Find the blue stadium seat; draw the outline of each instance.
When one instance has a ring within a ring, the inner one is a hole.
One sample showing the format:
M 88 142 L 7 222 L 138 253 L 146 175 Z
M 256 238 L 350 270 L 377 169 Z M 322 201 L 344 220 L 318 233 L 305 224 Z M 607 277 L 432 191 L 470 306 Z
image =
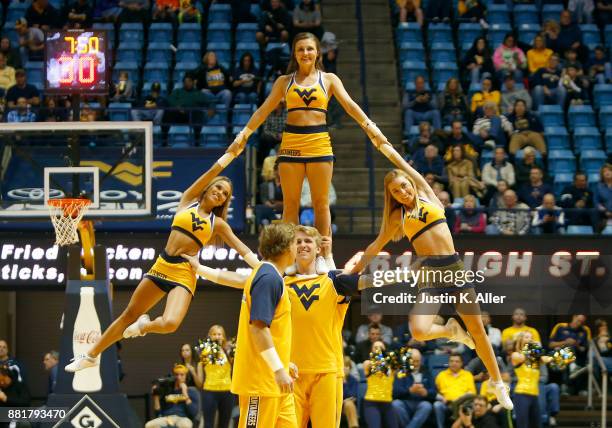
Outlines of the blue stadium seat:
M 173 51 L 170 42 L 151 42 L 147 47 L 147 62 L 164 62 L 171 63 Z
M 232 32 L 231 31 L 231 24 L 228 22 L 214 22 L 209 24 L 207 31 L 207 37 L 206 35 L 207 42 L 225 42 L 231 39 Z
M 604 235 L 609 236 L 607 235 L 612 235 L 612 225 L 609 225 L 605 227 L 601 233 Z
M 583 43 L 587 45 L 597 45 L 601 44 L 600 32 L 596 24 L 581 24 L 580 27 L 582 34 Z
M 206 123 L 209 126 L 221 126 L 225 127 L 228 123 L 228 111 L 223 104 L 219 105 L 216 105 L 215 110 L 215 114 L 211 117 L 210 117 Z
M 607 129 L 612 127 L 612 105 L 607 105 L 600 108 L 599 118 L 601 127 Z
M 398 43 L 409 42 L 422 42 L 422 34 L 421 29 L 418 23 L 408 22 L 410 23 L 400 23 L 396 30 L 396 38 Z
M 200 24 L 196 23 L 184 23 L 179 25 L 178 29 L 177 38 L 179 43 L 183 42 L 200 43 L 202 37 Z
M 430 24 L 427 29 L 428 33 L 428 44 L 431 45 L 434 43 L 439 42 L 450 44 L 450 47 L 452 47 L 452 29 L 450 25 L 442 23 L 436 24 Z
M 257 43 L 243 42 L 236 44 L 235 53 L 235 63 L 238 64 L 240 59 L 244 53 L 248 52 L 252 54 L 254 58 L 256 67 L 258 68 L 261 62 L 259 46 Z
M 601 167 L 606 161 L 607 157 L 603 150 L 585 150 L 580 153 L 580 163 L 582 170 L 587 171 L 598 171 Z
M 118 62 L 127 61 L 136 61 L 140 65 L 142 62 L 143 57 L 142 50 L 142 43 L 138 42 L 126 42 L 121 43 L 118 47 L 116 52 L 116 56 L 115 60 Z
M 144 33 L 143 24 L 139 23 L 123 23 L 119 30 L 119 40 L 120 44 L 123 42 L 138 42 L 142 45 L 144 41 Z
M 514 21 L 515 25 L 520 27 L 523 24 L 539 24 L 539 14 L 537 9 L 535 5 L 523 4 L 515 4 L 513 9 L 513 13 Z
M 568 118 L 570 130 L 580 126 L 595 126 L 595 114 L 591 106 L 587 105 L 574 105 L 569 107 L 568 114 Z
M 449 359 L 448 355 L 441 355 L 431 354 L 427 356 L 427 367 L 428 367 L 430 371 L 434 369 L 444 369 L 448 367 L 448 359 Z
M 258 22 L 261 16 L 261 8 L 259 4 L 255 3 L 253 4 L 251 4 L 250 10 L 251 14 L 255 17 Z
M 577 127 L 574 131 L 574 151 L 577 155 L 584 150 L 597 149 L 601 149 L 601 137 L 600 133 L 598 129 L 594 127 Z
M 9 1 L 6 17 L 6 22 L 14 24 L 19 18 L 24 17 L 27 9 L 29 8 L 30 4 L 29 2 Z
M 146 62 L 144 69 L 144 73 L 143 77 L 144 81 L 152 81 L 167 82 L 169 78 L 169 72 L 170 64 L 166 62 Z
M 559 21 L 561 12 L 563 11 L 563 4 L 544 4 L 542 8 L 542 22 L 545 23 L 546 21 L 553 20 L 557 22 Z
M 178 48 L 176 55 L 176 62 L 194 62 L 198 63 L 202 60 L 201 47 L 201 43 L 183 42 L 184 43 L 179 43 Z
M 208 23 L 218 22 L 222 22 L 231 23 L 232 19 L 231 7 L 229 4 L 213 3 L 210 7 L 208 14 Z
M 43 83 L 44 77 L 44 63 L 36 61 L 36 62 L 32 61 L 28 61 L 24 66 L 27 78 L 27 82 L 37 86 Z
M 409 93 L 414 93 L 416 89 L 414 82 L 414 79 L 413 79 L 409 81 L 403 86 L 405 87 L 405 91 Z M 426 90 L 430 91 L 431 89 L 429 84 L 427 80 L 425 82 L 425 86 Z M 427 79 L 427 76 L 426 71 L 424 74 Z
M 148 95 L 151 91 L 151 86 L 156 82 L 149 81 L 148 82 L 144 82 L 142 89 L 142 95 Z M 161 88 L 161 92 L 159 93 L 164 96 L 168 94 L 168 90 L 167 89 L 168 87 L 167 82 L 157 82 L 159 83 Z
M 128 71 L 130 78 L 135 83 L 138 76 L 139 64 L 135 61 L 121 61 L 117 62 L 113 68 L 113 77 L 112 75 L 113 80 L 118 80 L 118 75 L 120 71 Z
M 431 58 L 432 62 L 441 62 L 456 61 L 455 49 L 452 44 L 444 42 L 434 42 L 431 46 Z M 435 69 L 435 63 L 434 66 Z
M 199 63 L 195 62 L 181 62 L 176 64 L 173 73 L 172 80 L 176 83 L 180 82 L 181 84 L 184 76 L 186 72 L 194 70 L 199 67 Z
M 228 70 L 230 68 L 231 58 L 231 43 L 223 42 L 211 42 L 207 44 L 206 51 L 214 51 L 217 57 L 218 62 L 224 67 Z
M 132 107 L 132 103 L 127 103 L 111 102 L 108 106 L 109 117 L 111 121 L 131 121 L 130 115 L 130 111 Z
M 487 19 L 490 24 L 506 24 L 510 22 L 510 15 L 506 4 L 490 4 L 487 11 Z
M 605 143 L 606 151 L 608 154 L 612 154 L 612 127 L 610 127 L 605 130 Z
M 611 47 L 612 45 L 612 24 L 607 24 L 604 28 L 604 33 L 606 46 Z
M 425 76 L 426 80 L 428 75 L 426 66 L 425 62 L 421 61 L 406 61 L 402 63 L 402 79 L 404 83 L 409 82 L 413 82 L 417 76 L 421 75 Z
M 149 43 L 159 43 L 163 42 L 168 43 L 173 43 L 173 28 L 171 23 L 153 22 L 149 28 Z
M 612 106 L 612 84 L 596 84 L 593 88 L 594 101 L 594 105 L 596 109 L 600 108 L 603 106 Z
M 470 46 L 476 38 L 484 33 L 482 28 L 481 28 L 480 24 L 476 23 L 460 23 L 457 34 L 458 38 L 459 45 L 462 45 L 464 43 L 470 43 Z
M 201 134 L 201 140 L 203 144 L 209 147 L 214 146 L 225 147 L 229 144 L 225 126 L 203 126 Z
M 105 30 L 107 34 L 107 41 L 109 50 L 113 49 L 115 45 L 115 28 L 113 24 L 111 23 L 95 23 L 92 25 L 92 29 L 103 30 Z
M 399 52 L 400 62 L 403 62 L 409 60 L 414 60 L 425 61 L 425 50 L 423 46 L 420 42 L 405 42 L 400 44 L 400 48 Z
M 12 46 L 19 46 L 19 35 L 15 27 L 15 21 L 11 21 L 9 22 L 7 21 L 2 29 L 2 35 L 9 38 L 10 41 Z
M 520 41 L 531 45 L 535 36 L 540 33 L 541 28 L 539 23 L 525 23 L 520 25 L 518 33 L 518 38 Z
M 573 153 L 569 150 L 549 150 L 548 157 L 549 167 L 549 171 L 551 174 L 555 174 L 563 172 L 568 173 L 572 173 L 576 171 L 575 157 Z
M 566 230 L 566 234 L 571 235 L 590 235 L 594 234 L 592 226 L 569 225 Z
M 174 125 L 170 127 L 168 135 L 168 141 L 170 146 L 179 147 L 188 147 L 192 145 L 193 139 L 191 131 L 191 127 L 184 125 Z
M 489 29 L 488 34 L 488 40 L 490 44 L 493 48 L 497 47 L 498 45 L 502 43 L 504 38 L 507 33 L 512 31 L 512 29 L 508 23 L 506 23 L 510 21 L 503 21 L 503 22 L 492 24 Z
M 232 121 L 232 126 L 239 126 L 237 127 L 245 126 L 249 120 L 254 110 L 252 105 L 248 104 L 235 104 L 233 108 Z
M 460 57 L 463 58 L 464 56 L 471 47 L 472 46 L 472 42 L 465 42 L 460 45 Z
M 539 106 L 538 110 L 538 114 L 542 123 L 549 127 L 556 127 L 561 126 L 565 127 L 565 121 L 563 111 L 560 105 L 554 104 L 556 105 L 543 105 Z
M 574 177 L 573 173 L 558 173 L 554 175 L 554 182 L 553 186 L 555 195 L 559 197 L 564 187 L 572 184 Z
M 257 23 L 239 23 L 236 28 L 235 40 L 237 44 L 242 42 L 247 43 L 256 42 L 256 33 L 258 29 Z
M 432 77 L 433 83 L 436 87 L 438 83 L 445 82 L 452 77 L 458 77 L 458 70 L 457 66 L 455 62 L 438 62 L 433 65 L 433 70 Z

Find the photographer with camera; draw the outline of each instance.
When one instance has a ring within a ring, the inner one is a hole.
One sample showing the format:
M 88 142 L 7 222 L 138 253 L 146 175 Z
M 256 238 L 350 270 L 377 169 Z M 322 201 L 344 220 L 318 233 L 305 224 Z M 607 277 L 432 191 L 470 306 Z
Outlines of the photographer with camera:
M 146 423 L 145 428 L 160 428 L 170 426 L 175 426 L 181 428 L 193 428 L 193 419 L 197 416 L 199 409 L 199 399 L 197 390 L 194 388 L 188 389 L 186 382 L 186 378 L 188 370 L 184 365 L 176 364 L 173 370 L 173 376 L 166 378 L 158 379 L 154 384 L 152 391 L 154 402 L 154 409 L 158 417 Z
M 500 428 L 495 416 L 488 410 L 488 402 L 487 398 L 481 395 L 475 396 L 472 402 L 465 403 L 459 407 L 459 417 L 453 424 L 451 428 Z

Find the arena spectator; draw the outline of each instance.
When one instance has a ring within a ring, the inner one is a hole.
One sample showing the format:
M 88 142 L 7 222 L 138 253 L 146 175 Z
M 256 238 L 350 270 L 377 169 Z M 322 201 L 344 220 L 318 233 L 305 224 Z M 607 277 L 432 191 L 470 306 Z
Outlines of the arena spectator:
M 67 7 L 65 20 L 69 28 L 80 29 L 91 28 L 93 17 L 93 7 L 89 0 L 76 0 Z
M 321 46 L 322 60 L 324 68 L 327 72 L 336 73 L 337 69 L 338 42 L 334 33 L 327 31 L 323 34 L 321 41 Z
M 550 57 L 553 55 L 553 51 L 546 46 L 546 38 L 542 35 L 537 35 L 534 37 L 533 48 L 527 51 L 527 57 L 528 69 L 530 74 L 534 74 L 539 68 L 544 68 L 548 65 Z
M 484 195 L 485 185 L 476 177 L 473 162 L 465 157 L 464 149 L 460 146 L 454 146 L 452 152 L 452 159 L 447 166 L 447 171 L 449 180 L 449 184 L 453 198 L 460 198 L 471 193 Z
M 425 16 L 427 21 L 434 23 L 438 23 L 441 21 L 445 23 L 450 22 L 451 15 L 452 3 L 450 0 L 429 0 L 425 8 Z
M 424 18 L 423 11 L 421 7 L 421 0 L 397 0 L 397 4 L 399 8 L 399 21 L 403 23 L 407 22 L 410 20 L 414 20 L 422 27 L 424 22 Z
M 607 369 L 608 373 L 612 372 L 612 341 L 609 329 L 608 324 L 604 319 L 597 319 L 595 322 L 595 328 L 596 334 L 594 338 L 595 343 Z
M 587 67 L 589 76 L 595 83 L 604 84 L 607 82 L 612 82 L 612 64 L 606 56 L 606 52 L 603 47 L 598 45 L 594 50 L 594 57 L 589 62 Z
M 119 5 L 119 0 L 96 0 L 95 2 L 93 16 L 94 20 L 98 19 L 102 21 L 106 21 L 115 22 L 118 18 L 122 11 L 122 9 Z
M 425 84 L 425 80 L 423 76 L 417 76 L 415 79 L 415 92 L 408 94 L 408 103 L 407 108 L 404 113 L 404 125 L 408 130 L 416 123 L 427 121 L 431 123 L 435 129 L 441 129 L 441 124 L 440 113 L 436 108 L 433 101 L 433 97 L 431 91 L 427 90 Z
M 505 207 L 494 212 L 491 217 L 491 223 L 486 230 L 488 234 L 499 234 L 512 236 L 515 235 L 524 235 L 528 232 L 530 223 L 529 208 L 526 204 L 518 201 L 516 194 L 513 190 L 509 189 L 504 192 L 503 197 Z
M 561 77 L 561 71 L 559 68 L 559 56 L 553 55 L 549 58 L 548 67 L 539 69 L 531 78 L 530 85 L 533 89 L 533 108 L 536 109 L 541 105 L 548 104 L 557 104 L 561 106 L 565 105 L 566 90 L 563 86 L 559 84 Z
M 287 116 L 285 100 L 283 98 L 279 103 L 275 109 L 270 114 L 264 123 L 262 132 L 260 136 L 257 156 L 258 160 L 258 166 L 262 163 L 264 158 L 267 157 L 271 150 L 277 147 L 281 142 Z
M 470 71 L 471 84 L 477 84 L 485 76 L 490 77 L 494 75 L 495 70 L 493 65 L 492 54 L 486 38 L 481 36 L 476 38 L 471 47 L 466 53 L 463 60 L 463 68 Z
M 53 28 L 59 28 L 59 14 L 57 10 L 53 5 L 49 4 L 48 0 L 33 0 L 29 8 L 26 10 L 25 17 L 29 26 L 41 29 L 43 31 L 47 31 Z
M 454 208 L 452 207 L 450 195 L 447 191 L 441 190 L 436 195 L 444 207 L 445 211 L 445 216 L 447 224 L 450 230 L 453 229 L 456 222 L 456 213 Z M 434 191 L 435 193 L 435 186 Z
M 493 209 L 497 208 L 501 209 L 505 208 L 505 204 L 503 196 L 504 192 L 509 189 L 508 183 L 504 180 L 499 180 L 496 186 L 496 190 L 491 197 L 489 201 L 488 207 Z
M 200 128 L 199 126 L 204 119 L 202 113 L 202 109 L 208 109 L 208 117 L 214 115 L 214 101 L 195 88 L 193 77 L 188 72 L 183 78 L 183 84 L 182 88 L 175 88 L 168 98 L 168 104 L 171 109 L 165 111 L 164 118 L 164 122 L 171 123 L 182 123 L 195 124 L 194 130 L 199 138 Z
M 11 123 L 28 122 L 36 122 L 36 114 L 30 110 L 29 106 L 25 97 L 19 97 L 17 100 L 16 107 L 7 113 L 7 122 Z
M 50 394 L 54 392 L 55 390 L 57 380 L 58 372 L 59 352 L 52 350 L 45 354 L 43 359 L 43 363 L 45 370 L 49 373 L 48 378 L 48 386 L 47 393 Z
M 494 159 L 483 166 L 482 173 L 482 180 L 487 187 L 488 194 L 488 198 L 493 194 L 497 187 L 497 183 L 501 180 L 504 180 L 511 188 L 516 183 L 514 166 L 507 159 L 506 152 L 503 147 L 496 147 L 494 154 Z
M 307 178 L 305 177 L 302 187 L 300 202 L 300 224 L 310 226 L 314 226 L 314 211 L 312 207 L 312 198 L 310 186 Z M 332 232 L 336 232 L 337 226 L 333 222 L 335 219 L 335 212 L 333 207 L 337 201 L 336 191 L 332 183 L 330 183 L 328 201 L 332 224 Z
M 9 368 L 5 366 L 0 366 L 0 407 L 29 407 L 30 403 L 30 394 L 25 382 L 19 381 L 15 373 Z
M 465 233 L 463 234 L 484 233 L 486 226 L 486 214 L 476 207 L 476 198 L 472 195 L 467 195 L 464 197 L 463 208 L 458 211 L 457 217 L 454 225 L 453 232 L 456 234 Z
M 473 410 L 469 411 L 463 405 L 459 410 L 459 416 L 450 428 L 462 428 L 466 427 L 481 428 L 501 428 L 497 421 L 496 415 L 489 409 L 489 404 L 487 398 L 481 395 L 479 395 L 473 398 L 472 405 Z
M 0 40 L 0 52 L 5 55 L 7 65 L 12 67 L 16 70 L 22 67 L 21 58 L 18 48 L 12 46 L 11 40 L 7 37 L 2 37 Z
M 612 223 L 612 164 L 605 164 L 600 170 L 600 182 L 597 183 L 594 203 L 599 212 L 603 222 L 604 222 L 604 226 Z
M 461 20 L 469 20 L 473 22 L 479 22 L 484 30 L 487 30 L 489 27 L 488 23 L 484 19 L 487 12 L 486 5 L 482 3 L 478 0 L 459 0 L 457 7 L 457 11 Z
M 492 346 L 497 355 L 499 355 L 501 351 L 502 342 L 502 338 L 501 331 L 497 328 L 492 325 L 491 320 L 490 314 L 486 311 L 481 311 L 483 324 L 487 333 L 487 335 Z
M 380 371 L 375 372 L 371 371 L 372 367 L 372 363 L 369 358 L 363 361 L 363 367 L 367 382 L 367 386 L 363 404 L 364 408 L 364 418 L 369 428 L 399 428 L 399 426 L 392 402 L 393 398 L 393 386 L 395 374 L 393 369 L 388 373 Z M 372 344 L 370 351 L 375 353 L 378 350 L 386 351 L 386 346 L 382 341 L 378 340 Z
M 542 32 L 545 38 L 547 48 L 549 48 L 554 52 L 559 54 L 559 41 L 558 37 L 560 32 L 560 26 L 556 19 L 551 19 L 546 21 L 542 27 Z
M 26 18 L 19 18 L 16 23 L 15 28 L 19 36 L 20 56 L 22 64 L 28 63 L 28 60 L 33 61 L 43 61 L 44 39 L 45 41 L 44 33 L 41 29 L 33 26 L 29 27 Z
M 447 181 L 446 173 L 444 166 L 444 162 L 441 156 L 439 156 L 438 149 L 435 145 L 431 144 L 424 148 L 424 156 L 414 160 L 414 167 L 422 174 L 430 172 L 434 174 L 437 181 Z
M 16 83 L 15 76 L 15 69 L 7 64 L 6 55 L 0 51 L 0 89 L 3 89 L 5 91 Z
M 516 45 L 514 36 L 512 33 L 508 33 L 504 38 L 503 42 L 495 51 L 493 57 L 493 64 L 501 79 L 507 73 L 509 72 L 514 74 L 515 80 L 522 80 L 522 74 L 521 70 L 525 69 L 527 65 L 526 58 L 524 52 Z
M 567 8 L 575 20 L 579 24 L 591 24 L 593 21 L 593 12 L 595 9 L 595 0 L 569 0 L 567 4 Z
M 512 125 L 504 115 L 500 116 L 498 113 L 498 108 L 496 103 L 489 101 L 483 107 L 484 116 L 480 117 L 474 122 L 473 129 L 473 133 L 481 139 L 482 143 L 480 144 L 489 149 L 493 149 L 497 146 L 506 146 L 507 135 L 511 134 L 513 130 Z
M 237 66 L 231 79 L 233 93 L 234 103 L 239 104 L 258 104 L 258 96 L 261 85 L 261 81 L 259 76 L 259 72 L 255 65 L 254 57 L 250 52 L 246 52 L 241 56 L 238 67 Z
M 593 194 L 589 188 L 586 174 L 582 172 L 578 172 L 574 174 L 574 183 L 565 187 L 561 192 L 560 205 L 564 208 L 570 209 L 566 213 L 567 225 L 595 225 L 599 222 L 594 213 Z
M 83 122 L 94 122 L 98 120 L 98 115 L 99 113 L 97 109 L 90 107 L 92 106 L 88 103 L 83 103 L 80 114 L 80 121 Z
M 567 10 L 561 11 L 560 20 L 560 32 L 557 41 L 558 49 L 558 53 L 563 54 L 570 49 L 575 49 L 578 53 L 579 60 L 584 64 L 588 59 L 589 52 L 587 46 L 583 45 L 582 36 L 582 31 L 577 23 L 573 22 L 570 12 Z
M 542 124 L 537 116 L 530 113 L 524 100 L 520 99 L 515 101 L 512 113 L 507 118 L 514 128 L 514 132 L 510 138 L 509 151 L 511 155 L 515 155 L 517 151 L 526 146 L 532 146 L 544 156 L 546 155 L 547 151 L 546 143 L 544 139 Z
M 371 323 L 368 327 L 368 335 L 366 339 L 361 341 L 355 340 L 356 344 L 355 354 L 355 358 L 357 363 L 362 363 L 369 359 L 369 355 L 371 351 L 374 344 L 383 340 L 383 337 L 381 327 L 379 324 Z M 389 342 L 385 342 L 385 346 L 389 344 Z
M 586 316 L 582 314 L 574 314 L 569 323 L 565 322 L 557 323 L 553 328 L 550 334 L 548 347 L 551 349 L 570 347 L 573 351 L 576 357 L 576 364 L 583 367 L 586 363 L 587 353 L 587 349 L 592 336 L 590 328 L 586 324 Z
M 50 96 L 45 97 L 44 106 L 38 110 L 38 121 L 51 122 L 57 122 L 66 121 L 68 117 L 68 109 L 58 104 L 58 100 L 54 97 Z
M 240 0 L 230 0 L 230 2 L 232 13 L 232 20 L 234 24 L 243 23 L 248 23 L 257 22 L 251 11 L 250 7 L 251 3 Z
M 528 91 L 524 87 L 520 88 L 517 87 L 512 73 L 507 73 L 504 80 L 501 98 L 501 109 L 503 114 L 513 114 L 515 101 L 521 100 L 525 102 L 528 112 L 532 107 L 532 99 Z
M 260 204 L 255 206 L 256 221 L 257 225 L 267 225 L 279 219 L 283 209 L 283 197 L 282 190 L 280 186 L 280 177 L 278 173 L 278 163 L 271 161 L 264 161 L 261 175 L 264 180 L 259 186 L 259 196 Z
M 392 329 L 386 325 L 383 324 L 383 314 L 379 312 L 372 312 L 367 316 L 368 320 L 368 323 L 360 324 L 356 331 L 354 339 L 355 343 L 358 343 L 367 340 L 370 336 L 370 327 L 373 323 L 380 329 L 381 335 L 381 340 L 387 345 L 392 343 L 393 333 Z
M 411 160 L 415 161 L 420 158 L 424 158 L 424 148 L 431 144 L 437 147 L 439 151 L 443 149 L 443 145 L 437 135 L 433 133 L 429 122 L 421 122 L 419 125 L 419 135 L 413 138 L 407 148 L 407 153 Z
M 478 142 L 471 133 L 463 131 L 463 125 L 461 121 L 456 120 L 452 122 L 450 132 L 447 133 L 447 137 L 445 141 L 446 147 L 446 151 L 444 154 L 444 159 L 447 163 L 451 160 L 452 154 L 452 147 L 456 145 L 463 146 L 466 157 L 477 163 L 479 155 L 477 146 Z
M 127 102 L 131 101 L 134 97 L 135 92 L 133 82 L 130 80 L 128 71 L 121 71 L 120 70 L 117 83 L 113 82 L 111 86 L 111 95 L 110 102 Z
M 193 71 L 197 84 L 197 89 L 199 90 L 214 102 L 223 104 L 227 110 L 231 104 L 232 94 L 228 88 L 229 76 L 225 68 L 219 65 L 215 51 L 207 51 L 203 57 L 201 65 L 197 69 Z
M 164 109 L 168 104 L 161 94 L 161 84 L 158 82 L 152 82 L 150 93 L 141 98 L 136 105 L 131 111 L 132 120 L 137 121 L 152 121 L 154 125 L 161 125 L 162 119 L 163 119 Z
M 529 180 L 531 169 L 535 167 L 543 170 L 543 165 L 541 161 L 537 158 L 536 154 L 536 150 L 530 146 L 526 146 L 523 151 L 523 158 L 515 162 L 515 167 L 517 184 L 520 186 L 528 182 Z
M 423 426 L 432 412 L 433 408 L 432 403 L 436 397 L 436 391 L 433 377 L 427 368 L 422 365 L 422 355 L 418 349 L 410 349 L 413 368 L 407 376 L 401 378 L 397 376 L 393 384 L 393 400 L 392 405 L 395 411 L 400 427 L 405 428 L 419 428 Z
M 295 8 L 293 12 L 293 28 L 294 34 L 302 32 L 309 32 L 315 35 L 321 41 L 324 31 L 321 22 L 321 14 L 314 0 L 301 0 L 299 4 Z
M 560 229 L 565 228 L 565 216 L 562 208 L 556 205 L 555 197 L 552 193 L 548 193 L 543 196 L 541 205 L 537 207 L 533 213 L 532 230 L 539 233 L 551 234 L 558 233 Z
M 179 10 L 179 0 L 156 0 L 152 15 L 152 22 L 157 23 L 169 23 L 175 26 L 178 24 L 177 13 Z
M 533 338 L 535 342 L 541 343 L 540 335 L 536 329 L 527 325 L 526 323 L 527 319 L 527 314 L 523 308 L 515 308 L 512 315 L 512 326 L 505 328 L 502 332 L 502 344 L 505 345 L 509 341 L 515 341 L 518 333 L 525 332 L 529 332 Z
M 564 71 L 561 78 L 561 82 L 566 92 L 566 103 L 569 105 L 581 105 L 590 103 L 588 88 L 588 81 L 584 79 L 579 75 L 578 69 L 575 64 L 571 64 Z
M 280 0 L 270 0 L 270 10 L 263 10 L 260 19 L 258 32 L 256 34 L 256 38 L 261 46 L 266 46 L 268 42 L 288 42 L 291 28 L 291 19 L 290 15 Z
M 497 106 L 499 106 L 501 102 L 501 93 L 493 88 L 493 83 L 492 78 L 488 77 L 483 77 L 481 85 L 481 90 L 473 94 L 471 102 L 471 109 L 472 113 L 476 113 L 477 117 L 482 115 L 482 109 L 484 109 L 484 105 L 489 102 L 493 103 Z
M 121 23 L 126 22 L 140 22 L 144 23 L 148 22 L 149 0 L 120 0 L 118 5 L 122 10 L 118 18 Z
M 549 382 L 549 371 L 547 365 L 544 364 L 540 366 L 540 372 L 539 387 L 541 392 L 539 395 L 539 403 L 542 423 L 551 427 L 557 426 L 556 416 L 560 410 L 560 389 L 558 384 L 553 382 Z
M 350 374 L 352 362 L 348 356 L 344 356 L 344 361 L 343 397 L 342 410 L 342 414 L 346 417 L 348 428 L 359 428 L 359 422 L 357 406 L 357 402 L 359 382 L 357 378 Z
M 178 16 L 178 24 L 187 23 L 196 23 L 201 24 L 202 20 L 202 16 L 196 5 L 195 1 L 189 0 L 182 0 L 181 5 Z
M 186 343 L 181 345 L 179 353 L 180 360 L 182 365 L 186 367 L 188 371 L 186 375 L 186 383 L 188 387 L 201 385 L 202 381 L 198 376 L 196 369 L 198 362 L 197 357 L 194 357 L 192 347 L 189 343 Z
M 448 412 L 452 406 L 454 407 L 459 403 L 472 398 L 476 395 L 476 388 L 473 375 L 463 368 L 463 360 L 460 354 L 450 354 L 448 364 L 448 369 L 441 371 L 436 377 L 435 382 L 438 392 L 438 400 L 433 403 L 434 411 L 438 428 L 442 428 L 447 426 L 446 421 Z
M 6 340 L 0 338 L 0 366 L 5 366 L 9 368 L 15 375 L 15 379 L 20 382 L 23 382 L 26 377 L 25 372 L 24 365 L 15 358 L 10 356 L 8 344 Z
M 612 0 L 594 0 L 596 3 L 596 10 L 595 14 L 596 20 L 600 27 L 604 28 L 603 27 L 611 22 L 612 22 Z
M 552 193 L 552 189 L 548 184 L 543 181 L 543 170 L 537 167 L 533 167 L 530 172 L 529 178 L 529 182 L 522 185 L 519 191 L 519 198 L 531 208 L 535 208 L 541 204 L 543 196 L 548 193 Z
M 199 409 L 196 404 L 200 401 L 197 396 L 198 392 L 195 388 L 189 388 L 186 384 L 186 376 L 188 371 L 185 366 L 176 364 L 173 370 L 175 380 L 173 385 L 169 390 L 165 391 L 157 385 L 154 386 L 152 392 L 154 404 L 154 410 L 159 417 L 149 421 L 145 424 L 145 428 L 161 428 L 170 424 L 182 428 L 190 428 L 194 425 L 192 420 L 197 414 Z
M 454 121 L 459 121 L 466 123 L 469 119 L 469 113 L 466 99 L 459 81 L 456 77 L 451 77 L 446 83 L 444 91 L 439 94 L 438 99 L 438 104 L 444 125 L 449 125 Z

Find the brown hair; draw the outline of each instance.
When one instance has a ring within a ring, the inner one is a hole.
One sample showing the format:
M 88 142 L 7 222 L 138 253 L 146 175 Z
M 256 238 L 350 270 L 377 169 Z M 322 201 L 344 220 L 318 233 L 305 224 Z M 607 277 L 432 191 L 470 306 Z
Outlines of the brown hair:
M 409 215 L 418 212 L 419 206 L 418 193 L 418 189 L 415 183 L 405 171 L 398 169 L 393 169 L 387 173 L 384 179 L 384 206 L 381 227 L 381 231 L 387 230 L 390 226 L 390 219 L 393 211 L 403 206 L 394 198 L 389 189 L 389 185 L 396 177 L 404 177 L 409 181 L 415 190 L 415 203 Z M 398 229 L 393 237 L 393 241 L 399 241 L 403 236 L 403 232 L 401 228 Z
M 298 63 L 295 57 L 295 48 L 298 41 L 305 40 L 313 40 L 316 46 L 317 52 L 317 58 L 315 62 L 315 69 L 324 71 L 324 67 L 322 61 L 322 55 L 320 43 L 319 39 L 313 34 L 308 32 L 303 32 L 298 34 L 294 38 L 292 46 L 291 55 L 287 70 L 287 74 L 291 74 L 299 69 Z
M 214 185 L 220 181 L 224 181 L 228 183 L 230 187 L 230 190 L 227 198 L 222 205 L 213 208 L 212 213 L 216 216 L 226 220 L 228 215 L 229 207 L 231 200 L 233 192 L 233 185 L 231 181 L 228 177 L 222 176 L 218 176 L 213 178 L 203 191 L 200 196 L 198 202 L 201 202 L 207 191 Z M 210 244 L 218 247 L 223 246 L 223 241 L 219 235 L 214 234 L 210 241 Z
M 604 171 L 607 169 L 612 170 L 612 164 L 608 163 L 605 163 L 600 169 L 600 181 L 603 182 L 604 182 Z
M 262 230 L 259 237 L 259 244 L 258 251 L 264 259 L 273 260 L 279 257 L 288 250 L 295 240 L 295 225 L 288 223 L 278 223 L 265 226 Z
M 295 232 L 301 232 L 314 239 L 315 243 L 317 247 L 321 247 L 322 239 L 321 235 L 317 229 L 313 227 L 309 226 L 299 225 L 295 227 Z

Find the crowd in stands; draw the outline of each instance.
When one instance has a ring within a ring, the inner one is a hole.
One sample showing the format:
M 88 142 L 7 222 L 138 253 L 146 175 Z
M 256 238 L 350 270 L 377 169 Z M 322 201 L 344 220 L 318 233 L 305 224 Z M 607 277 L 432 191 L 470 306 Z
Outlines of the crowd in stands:
M 361 426 L 394 428 L 446 427 L 458 428 L 468 426 L 496 428 L 508 427 L 509 415 L 495 402 L 495 396 L 487 391 L 489 377 L 481 361 L 473 351 L 461 344 L 442 339 L 422 342 L 412 338 L 407 320 L 393 327 L 386 325 L 382 313 L 373 313 L 355 330 L 343 329 L 345 360 L 344 374 L 343 426 L 354 428 Z M 505 382 L 510 385 L 515 408 L 509 417 L 515 420 L 515 426 L 555 426 L 562 395 L 586 395 L 587 351 L 592 338 L 608 369 L 612 373 L 612 342 L 607 322 L 602 319 L 595 320 L 593 334 L 584 315 L 572 315 L 568 322 L 557 323 L 548 334 L 527 324 L 527 315 L 523 309 L 515 308 L 510 325 L 502 329 L 493 325 L 488 314 L 483 312 L 483 322 Z M 233 342 L 228 340 L 223 327 L 217 325 L 210 327 L 207 337 L 220 343 L 220 352 L 200 358 L 198 350 L 188 343 L 181 345 L 176 362 L 169 362 L 168 377 L 161 374 L 152 387 L 153 416 L 146 424 L 147 428 L 171 425 L 182 427 L 197 426 L 202 418 L 205 427 L 213 426 L 216 417 L 220 428 L 228 428 L 231 420 L 238 417 L 237 399 L 230 393 Z M 28 406 L 31 399 L 25 381 L 27 374 L 22 364 L 10 354 L 6 340 L 0 340 L 0 406 Z M 381 349 L 398 352 L 401 347 L 411 348 L 412 369 L 405 377 L 397 372 L 385 373 L 372 371 L 373 361 L 371 352 Z M 561 370 L 547 365 L 550 351 L 569 346 L 576 355 L 576 362 Z M 49 374 L 48 393 L 54 392 L 59 356 L 56 351 L 48 351 L 41 362 Z M 545 349 L 540 366 L 525 363 L 524 344 L 533 342 L 541 343 Z M 445 320 L 438 316 L 435 323 L 443 325 Z
M 570 2 L 568 9 L 556 2 L 468 1 L 451 4 L 450 0 L 428 0 L 422 5 L 417 1 L 391 1 L 398 23 L 395 32 L 403 91 L 403 125 L 407 160 L 425 176 L 441 199 L 448 200 L 447 218 L 454 233 L 481 233 L 510 235 L 567 233 L 571 234 L 612 233 L 610 190 L 612 181 L 612 66 L 609 53 L 612 46 L 612 25 L 609 2 Z M 438 11 L 432 16 L 427 10 Z

